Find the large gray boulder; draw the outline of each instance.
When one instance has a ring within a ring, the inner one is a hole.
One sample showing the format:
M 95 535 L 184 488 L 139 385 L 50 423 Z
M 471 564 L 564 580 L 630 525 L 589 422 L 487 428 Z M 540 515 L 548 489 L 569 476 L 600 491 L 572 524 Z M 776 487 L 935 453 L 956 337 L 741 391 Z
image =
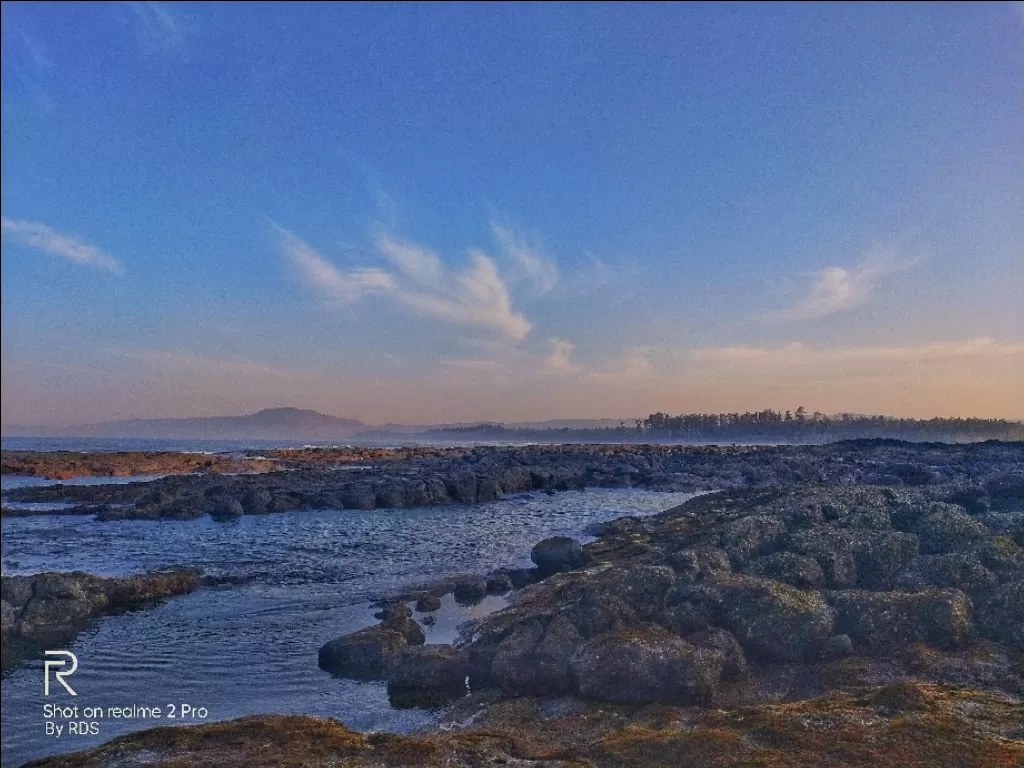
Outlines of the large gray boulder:
M 563 609 L 563 614 L 584 638 L 590 638 L 603 633 L 632 626 L 639 622 L 639 618 L 630 606 L 617 596 L 604 590 L 593 588 L 584 588 L 573 601 Z
M 717 652 L 722 655 L 723 662 L 722 679 L 734 679 L 744 676 L 747 672 L 747 662 L 742 648 L 734 636 L 726 630 L 714 627 L 692 634 L 685 638 L 686 642 L 697 647 L 706 648 Z
M 265 488 L 258 487 L 252 489 L 242 497 L 241 504 L 245 514 L 253 515 L 260 514 L 264 514 L 268 512 L 273 502 L 273 495 Z
M 980 630 L 985 636 L 1018 650 L 1024 650 L 1024 581 L 1005 583 L 977 602 L 977 622 Z
M 778 517 L 767 515 L 751 515 L 727 524 L 718 536 L 720 547 L 727 552 L 732 562 L 737 566 L 741 566 L 779 548 L 786 534 L 786 524 Z
M 704 546 L 682 548 L 670 554 L 666 559 L 666 563 L 678 574 L 680 579 L 691 582 L 697 582 L 717 574 L 731 572 L 732 566 L 728 553 L 718 547 Z
M 533 688 L 535 693 L 543 695 L 570 693 L 576 691 L 576 682 L 573 676 L 570 661 L 585 641 L 577 629 L 565 616 L 557 615 L 549 622 L 543 635 L 534 650 L 535 680 Z
M 514 626 L 512 630 L 500 643 L 490 660 L 489 681 L 510 693 L 517 695 L 528 695 L 534 691 L 537 682 L 533 654 L 546 628 L 541 620 L 534 619 L 524 621 Z
M 225 522 L 235 520 L 243 516 L 244 512 L 242 505 L 238 500 L 231 497 L 222 497 L 217 499 L 209 509 L 209 514 L 212 519 L 218 522 Z
M 782 551 L 757 559 L 748 566 L 747 572 L 752 575 L 779 581 L 794 587 L 805 589 L 820 589 L 824 584 L 825 579 L 823 571 L 817 560 L 807 556 L 786 551 Z
M 834 612 L 819 593 L 803 591 L 777 581 L 746 577 L 739 577 L 720 586 L 723 602 L 722 622 L 735 636 L 747 654 L 764 661 L 801 661 L 816 657 L 832 632 L 835 617 Z
M 610 594 L 624 603 L 642 620 L 653 621 L 660 617 L 665 608 L 666 598 L 676 581 L 676 574 L 669 566 L 638 565 L 625 569 L 614 569 L 603 575 L 600 581 Z
M 571 621 L 563 615 L 558 615 L 546 622 L 543 617 L 529 618 L 516 625 L 501 642 L 491 658 L 487 681 L 514 695 L 563 695 L 575 692 L 576 686 L 570 665 L 570 661 L 585 641 Z
M 849 529 L 829 526 L 817 529 L 803 530 L 792 535 L 787 542 L 786 549 L 795 553 L 812 558 L 817 561 L 823 571 L 826 587 L 834 589 L 843 589 L 855 586 L 857 579 L 857 569 L 854 554 L 855 545 L 863 536 L 863 532 Z
M 387 660 L 385 673 L 389 698 L 393 706 L 404 707 L 415 706 L 432 707 L 465 695 L 468 691 L 469 663 L 465 653 L 449 645 L 423 645 L 397 649 Z
M 882 589 L 888 587 L 899 572 L 910 562 L 919 555 L 920 547 L 918 536 L 903 532 L 876 532 L 862 531 L 862 538 L 853 544 L 853 553 L 857 571 L 858 585 L 870 589 Z
M 998 584 L 996 576 L 983 565 L 976 554 L 947 554 L 943 555 L 922 555 L 909 562 L 893 581 L 896 590 L 905 592 L 926 591 L 937 588 L 959 588 L 971 594 L 977 591 L 989 590 Z
M 992 534 L 987 527 L 970 516 L 959 506 L 943 503 L 937 503 L 931 506 L 931 511 L 916 523 L 915 528 L 921 539 L 921 551 L 925 554 L 943 554 L 968 551 L 974 544 L 982 541 Z
M 915 642 L 927 642 L 941 648 L 958 648 L 973 634 L 971 600 L 957 588 L 918 593 L 876 592 L 853 590 L 835 593 L 833 599 L 837 615 L 837 631 L 848 634 L 857 645 L 876 650 L 904 647 Z
M 360 679 L 383 679 L 390 659 L 398 651 L 409 646 L 422 646 L 425 642 L 425 635 L 421 627 L 411 616 L 411 611 L 406 604 L 400 602 L 387 605 L 380 613 L 383 619 L 381 623 L 335 639 L 322 646 L 319 651 L 319 667 L 338 676 Z
M 382 679 L 392 656 L 409 645 L 404 634 L 395 629 L 377 625 L 335 639 L 325 644 L 319 649 L 318 660 L 320 668 L 339 676 L 361 679 Z
M 488 582 L 486 578 L 474 575 L 468 575 L 459 578 L 454 587 L 454 597 L 457 602 L 463 605 L 472 605 L 480 602 L 488 595 Z
M 658 626 L 649 625 L 632 630 L 602 634 L 585 644 L 571 662 L 581 696 L 601 700 L 634 703 L 704 704 L 710 701 L 723 667 L 723 656 L 720 652 L 693 646 Z
M 571 571 L 586 565 L 587 559 L 580 543 L 575 539 L 564 536 L 555 536 L 543 540 L 534 546 L 531 552 L 531 558 L 540 573 L 544 577 L 560 572 Z

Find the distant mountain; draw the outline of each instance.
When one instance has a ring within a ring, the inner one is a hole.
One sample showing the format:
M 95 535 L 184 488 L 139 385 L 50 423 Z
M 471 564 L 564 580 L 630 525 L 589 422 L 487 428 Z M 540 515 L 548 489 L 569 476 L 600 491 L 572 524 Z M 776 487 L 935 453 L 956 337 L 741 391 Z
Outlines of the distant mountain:
M 3 433 L 8 436 L 165 439 L 286 440 L 317 440 L 387 439 L 479 430 L 481 422 L 471 422 L 425 425 L 394 424 L 369 425 L 359 420 L 335 417 L 312 410 L 293 408 L 270 408 L 249 415 L 187 418 L 132 419 L 64 427 L 19 426 L 4 426 Z M 502 424 L 503 429 L 552 430 L 587 430 L 613 428 L 623 424 L 632 427 L 636 419 L 560 419 L 556 420 Z
M 326 440 L 350 437 L 366 429 L 367 425 L 361 421 L 325 415 L 316 411 L 293 408 L 273 408 L 242 416 L 234 416 L 168 419 L 133 419 L 55 429 L 35 429 L 32 434 L 36 436 L 136 438 L 173 439 L 268 439 Z

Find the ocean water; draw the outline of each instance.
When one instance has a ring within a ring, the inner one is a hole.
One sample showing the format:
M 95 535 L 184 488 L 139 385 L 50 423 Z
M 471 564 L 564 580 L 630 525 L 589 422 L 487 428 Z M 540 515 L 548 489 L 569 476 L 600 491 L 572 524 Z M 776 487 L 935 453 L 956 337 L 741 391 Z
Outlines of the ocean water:
M 13 437 L 5 436 L 0 440 L 3 450 L 97 452 L 143 451 L 172 451 L 210 453 L 229 453 L 252 449 L 286 448 L 312 445 L 327 447 L 346 444 L 338 441 L 312 441 L 308 443 L 294 440 L 241 440 L 142 438 L 60 437 Z
M 160 438 L 38 437 L 3 436 L 0 443 L 3 450 L 97 452 L 147 451 L 170 451 L 204 453 L 235 453 L 249 450 L 306 447 L 344 447 L 355 446 L 381 448 L 405 446 L 457 447 L 478 446 L 522 446 L 535 444 L 531 441 L 474 440 L 438 440 L 432 437 L 418 437 L 414 435 L 398 435 L 391 437 L 358 438 L 351 441 L 338 440 L 252 439 L 184 439 Z
M 327 640 L 374 623 L 369 602 L 412 582 L 463 572 L 483 573 L 499 567 L 528 565 L 531 546 L 546 536 L 562 534 L 580 536 L 589 524 L 622 516 L 652 514 L 682 502 L 691 495 L 616 489 L 511 496 L 491 503 L 394 510 L 320 510 L 244 518 L 224 525 L 209 520 L 98 523 L 87 517 L 40 516 L 2 519 L 0 558 L 4 575 L 70 569 L 114 576 L 181 564 L 197 565 L 210 573 L 247 577 L 244 585 L 202 590 L 147 609 L 99 619 L 67 647 L 77 655 L 80 667 L 71 680 L 78 695 L 72 699 L 59 690 L 44 698 L 42 659 L 32 660 L 3 676 L 2 694 L 2 763 L 9 766 L 49 754 L 86 748 L 131 730 L 178 721 L 134 719 L 102 720 L 98 734 L 55 737 L 45 732 L 44 705 L 52 703 L 99 707 L 188 705 L 208 710 L 206 721 L 270 712 L 301 713 L 334 717 L 357 729 L 407 731 L 430 723 L 437 713 L 390 708 L 383 684 L 337 679 L 317 668 L 317 650 Z M 428 629 L 428 642 L 450 642 L 461 622 L 503 606 L 504 599 L 493 597 L 473 607 L 456 606 L 449 595 L 434 627 Z

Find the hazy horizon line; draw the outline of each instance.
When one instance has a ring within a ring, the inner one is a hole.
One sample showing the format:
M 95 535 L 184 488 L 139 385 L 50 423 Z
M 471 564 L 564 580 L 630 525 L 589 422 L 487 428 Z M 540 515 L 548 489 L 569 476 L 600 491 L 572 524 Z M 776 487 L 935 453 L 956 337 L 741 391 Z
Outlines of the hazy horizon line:
M 35 436 L 30 434 L 11 434 L 9 430 L 44 429 L 53 430 L 92 427 L 142 421 L 182 421 L 242 418 L 270 411 L 301 411 L 337 419 L 356 421 L 369 429 L 391 426 L 417 428 L 433 428 L 475 426 L 512 426 L 540 424 L 553 424 L 561 422 L 618 422 L 632 426 L 638 420 L 657 413 L 665 413 L 670 416 L 705 414 L 710 415 L 757 413 L 765 411 L 773 411 L 784 414 L 788 411 L 794 413 L 800 406 L 791 409 L 765 408 L 719 411 L 680 411 L 676 412 L 656 410 L 642 416 L 617 417 L 613 416 L 560 416 L 548 418 L 533 418 L 512 420 L 483 418 L 462 420 L 410 422 L 388 420 L 371 422 L 352 416 L 339 416 L 314 409 L 295 406 L 270 406 L 254 411 L 237 414 L 222 414 L 210 416 L 138 416 L 91 422 L 61 423 L 51 424 L 0 423 L 0 433 L 8 436 L 29 437 Z M 845 416 L 854 416 L 864 418 L 883 418 L 916 421 L 927 421 L 935 419 L 997 421 L 1024 423 L 1024 416 L 1001 416 L 991 417 L 935 415 L 926 417 L 901 415 L 896 413 L 874 413 L 855 411 L 816 411 L 805 408 L 807 415 L 816 413 L 829 418 Z

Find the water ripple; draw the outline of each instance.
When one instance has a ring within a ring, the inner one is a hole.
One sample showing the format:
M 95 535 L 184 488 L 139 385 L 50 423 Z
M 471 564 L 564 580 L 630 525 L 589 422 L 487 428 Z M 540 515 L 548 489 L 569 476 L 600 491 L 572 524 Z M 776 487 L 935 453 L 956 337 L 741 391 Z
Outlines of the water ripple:
M 174 702 L 206 707 L 212 720 L 263 712 L 287 712 L 331 716 L 359 729 L 407 731 L 429 722 L 431 712 L 390 709 L 383 684 L 339 680 L 317 669 L 317 648 L 329 639 L 374 623 L 368 602 L 412 582 L 463 572 L 485 572 L 499 567 L 528 565 L 530 547 L 543 537 L 562 534 L 579 536 L 588 524 L 625 515 L 654 513 L 681 502 L 688 495 L 626 490 L 603 490 L 544 495 L 521 495 L 477 506 L 448 506 L 407 510 L 326 510 L 248 517 L 220 525 L 207 518 L 184 522 L 127 521 L 100 524 L 89 518 L 48 516 L 1 519 L 3 574 L 77 569 L 105 575 L 119 575 L 190 563 L 212 573 L 245 577 L 246 583 L 238 587 L 207 589 L 143 610 L 107 617 L 83 632 L 71 646 L 81 664 L 74 677 L 79 706 L 165 705 Z M 33 662 L 5 675 L 2 688 L 2 763 L 8 765 L 58 752 L 81 749 L 120 734 L 158 723 L 142 721 L 106 721 L 97 736 L 55 740 L 44 735 L 41 661 Z M 504 604 L 496 597 L 474 607 L 457 606 L 449 594 L 434 626 L 426 629 L 428 642 L 450 642 L 459 623 Z

